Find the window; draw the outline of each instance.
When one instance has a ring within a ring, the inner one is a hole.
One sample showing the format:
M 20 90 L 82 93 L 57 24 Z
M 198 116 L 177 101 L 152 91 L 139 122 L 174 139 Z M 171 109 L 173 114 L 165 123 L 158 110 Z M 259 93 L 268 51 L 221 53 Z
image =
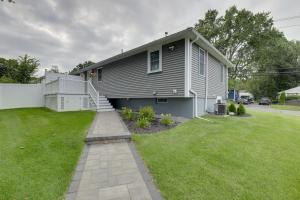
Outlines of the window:
M 162 62 L 161 58 L 162 56 L 161 47 L 160 49 L 156 49 L 151 51 L 148 51 L 148 73 L 152 73 L 162 71 Z
M 102 81 L 102 68 L 99 68 L 97 71 L 98 81 Z
M 223 82 L 224 76 L 224 68 L 223 64 L 219 65 L 221 66 L 221 73 L 220 73 L 221 75 L 220 80 L 221 78 L 221 82 Z
M 200 75 L 204 75 L 205 67 L 205 51 L 199 48 L 199 73 Z
M 156 101 L 156 103 L 168 103 L 168 99 L 166 98 L 157 98 Z

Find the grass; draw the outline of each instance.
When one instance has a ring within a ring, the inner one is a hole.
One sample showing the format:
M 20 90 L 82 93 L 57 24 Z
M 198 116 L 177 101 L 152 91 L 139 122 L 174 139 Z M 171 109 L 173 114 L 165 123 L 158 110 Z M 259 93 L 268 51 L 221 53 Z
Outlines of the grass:
M 273 104 L 275 105 L 271 105 L 271 108 L 282 110 L 287 110 L 296 111 L 300 111 L 300 106 L 290 105 L 281 105 Z
M 31 108 L 29 109 L 23 109 L 1 110 L 0 115 L 0 199 L 48 199 L 63 199 L 65 193 L 69 184 L 78 159 L 83 147 L 85 134 L 94 116 L 94 112 L 87 111 L 58 113 L 42 108 Z
M 218 199 L 222 200 L 243 199 L 247 200 L 266 199 L 300 199 L 300 117 L 290 116 L 271 113 L 251 112 L 252 117 L 221 117 L 211 116 L 207 117 L 210 121 L 195 119 L 180 125 L 173 129 L 158 134 L 146 135 L 134 135 L 133 139 L 138 149 L 161 191 L 164 198 L 173 200 L 194 199 Z

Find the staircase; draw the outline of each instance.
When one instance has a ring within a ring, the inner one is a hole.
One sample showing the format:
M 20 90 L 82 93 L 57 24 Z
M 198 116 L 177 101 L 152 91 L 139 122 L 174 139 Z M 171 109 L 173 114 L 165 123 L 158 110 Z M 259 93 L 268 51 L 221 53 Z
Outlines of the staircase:
M 98 101 L 97 112 L 113 111 L 115 110 L 110 103 L 106 97 L 104 96 L 99 95 Z
M 89 96 L 90 102 L 92 106 L 93 107 L 95 108 L 97 112 L 113 111 L 115 110 L 112 106 L 108 100 L 105 96 L 99 94 L 99 93 L 94 87 L 91 81 L 87 81 L 87 89 Z

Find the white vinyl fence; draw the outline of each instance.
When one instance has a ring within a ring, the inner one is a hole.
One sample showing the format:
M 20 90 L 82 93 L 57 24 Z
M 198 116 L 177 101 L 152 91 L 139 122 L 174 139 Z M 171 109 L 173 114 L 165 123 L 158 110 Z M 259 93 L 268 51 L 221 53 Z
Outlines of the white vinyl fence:
M 18 108 L 27 107 L 43 107 L 44 105 L 43 89 L 43 85 L 41 84 L 0 84 L 0 109 Z

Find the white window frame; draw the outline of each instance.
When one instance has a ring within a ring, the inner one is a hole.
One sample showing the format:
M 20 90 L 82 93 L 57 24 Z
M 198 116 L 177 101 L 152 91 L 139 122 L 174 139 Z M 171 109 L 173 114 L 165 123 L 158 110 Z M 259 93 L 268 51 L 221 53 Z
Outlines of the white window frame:
M 159 104 L 163 104 L 168 103 L 168 98 L 156 98 L 156 103 Z M 162 100 L 163 99 L 167 101 L 160 101 L 158 100 Z
M 199 75 L 205 77 L 206 67 L 206 51 L 203 49 L 199 47 L 198 50 L 198 56 L 199 60 L 198 67 L 198 71 Z M 201 69 L 200 71 L 201 65 L 200 54 L 201 50 L 204 54 L 204 58 L 203 56 L 204 60 L 203 65 L 204 65 L 203 68 L 203 74 L 201 74 Z
M 223 83 L 224 81 L 224 66 L 221 62 L 220 64 L 221 68 L 220 75 L 221 73 L 220 78 L 221 78 L 220 82 Z
M 148 67 L 147 68 L 147 72 L 148 74 L 160 72 L 162 71 L 162 46 L 158 46 L 160 47 L 156 47 L 149 49 L 148 50 L 147 59 L 147 63 Z M 151 70 L 151 56 L 150 56 L 152 52 L 154 52 L 155 51 L 159 51 L 159 68 L 156 70 Z
M 98 82 L 102 82 L 103 78 L 103 68 L 101 66 L 101 68 L 97 68 L 97 80 Z M 101 69 L 101 80 L 99 80 L 98 71 Z

